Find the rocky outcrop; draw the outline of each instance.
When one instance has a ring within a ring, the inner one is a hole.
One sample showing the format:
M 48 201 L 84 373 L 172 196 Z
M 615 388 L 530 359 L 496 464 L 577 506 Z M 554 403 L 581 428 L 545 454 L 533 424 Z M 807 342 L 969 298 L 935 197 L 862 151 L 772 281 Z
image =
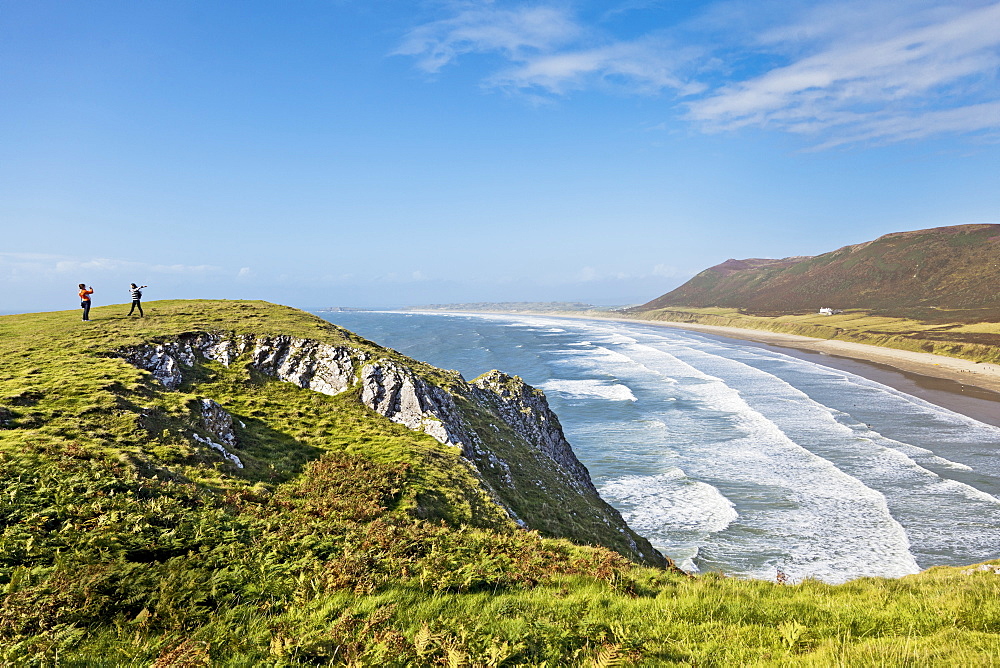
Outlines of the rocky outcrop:
M 237 468 L 241 469 L 245 466 L 238 456 L 230 452 L 222 445 L 210 439 L 204 437 L 194 432 L 191 436 L 196 441 L 213 449 L 218 451 L 222 457 L 231 463 Z
M 402 365 L 389 360 L 380 360 L 363 367 L 360 375 L 361 401 L 374 411 L 413 430 L 427 433 L 442 443 L 459 447 L 466 453 L 472 442 L 472 438 L 463 424 L 453 396 L 448 392 L 427 382 Z
M 122 349 L 118 353 L 132 364 L 149 372 L 168 389 L 178 389 L 184 381 L 183 367 L 193 367 L 199 357 L 229 366 L 239 358 L 257 372 L 329 395 L 339 394 L 359 382 L 361 402 L 376 412 L 411 429 L 429 434 L 441 443 L 461 448 L 464 455 L 471 459 L 490 456 L 480 448 L 481 440 L 469 426 L 457 406 L 454 394 L 426 381 L 408 367 L 388 359 L 371 360 L 365 351 L 286 336 L 260 337 L 241 335 L 229 337 L 214 333 L 196 333 L 173 341 Z M 494 370 L 469 383 L 458 377 L 452 391 L 474 402 L 486 404 L 497 413 L 511 430 L 552 460 L 567 476 L 574 486 L 596 493 L 587 469 L 576 457 L 543 393 L 515 377 Z
M 133 365 L 151 372 L 153 377 L 169 389 L 178 389 L 184 380 L 182 366 L 192 367 L 199 357 L 219 362 L 227 366 L 245 355 L 249 366 L 261 373 L 292 383 L 300 387 L 332 395 L 348 389 L 354 382 L 354 360 L 351 349 L 288 336 L 263 336 L 241 335 L 228 337 L 215 333 L 198 333 L 180 337 L 174 341 L 120 349 L 119 354 Z M 367 356 L 361 351 L 354 351 L 357 359 L 362 362 Z
M 223 458 L 239 469 L 245 468 L 242 460 L 228 449 L 238 447 L 238 440 L 234 428 L 234 418 L 223 407 L 212 399 L 203 398 L 197 403 L 201 414 L 201 427 L 206 435 L 195 432 L 190 435 L 194 440 L 219 452 Z
M 212 399 L 203 398 L 200 403 L 203 425 L 212 437 L 226 445 L 234 448 L 237 444 L 237 438 L 233 428 L 233 417 Z
M 410 364 L 387 357 L 374 357 L 363 349 L 286 336 L 229 335 L 216 333 L 192 333 L 173 340 L 118 350 L 118 354 L 132 364 L 147 371 L 168 390 L 183 388 L 189 370 L 201 360 L 212 360 L 227 366 L 239 363 L 260 374 L 332 396 L 357 387 L 359 401 L 377 413 L 412 430 L 426 433 L 441 443 L 458 448 L 490 494 L 520 525 L 583 542 L 602 544 L 649 563 L 662 564 L 664 560 L 647 541 L 630 530 L 619 513 L 600 498 L 584 465 L 577 459 L 543 393 L 515 377 L 494 370 L 468 383 L 458 373 L 432 373 L 415 361 Z M 226 448 L 238 447 L 232 416 L 210 398 L 200 400 L 203 433 L 194 435 L 195 440 L 215 449 L 240 469 L 243 462 Z
M 524 382 L 520 377 L 508 375 L 494 369 L 472 381 L 473 392 L 477 399 L 490 405 L 518 435 L 533 444 L 563 470 L 574 484 L 596 494 L 589 472 L 576 456 L 566 438 L 557 416 L 550 408 L 544 393 Z

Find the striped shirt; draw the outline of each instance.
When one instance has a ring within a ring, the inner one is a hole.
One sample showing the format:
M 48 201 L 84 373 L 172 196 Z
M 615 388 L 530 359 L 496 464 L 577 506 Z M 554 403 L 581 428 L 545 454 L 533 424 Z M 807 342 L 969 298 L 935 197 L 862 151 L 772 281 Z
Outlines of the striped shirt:
M 142 297 L 142 293 L 140 287 L 131 288 L 129 289 L 132 301 L 138 300 Z

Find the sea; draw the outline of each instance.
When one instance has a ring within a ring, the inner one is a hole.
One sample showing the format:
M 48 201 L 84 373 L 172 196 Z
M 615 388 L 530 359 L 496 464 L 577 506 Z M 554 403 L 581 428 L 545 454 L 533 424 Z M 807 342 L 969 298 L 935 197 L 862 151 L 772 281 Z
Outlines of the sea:
M 810 578 L 834 584 L 865 576 L 900 577 L 937 565 L 969 565 L 1000 556 L 1000 429 L 865 377 L 775 347 L 672 328 L 635 323 L 536 316 L 392 312 L 318 312 L 323 318 L 418 360 L 461 372 L 468 380 L 494 368 L 520 377 L 545 393 L 579 459 L 586 465 L 602 497 L 621 512 L 628 524 L 681 567 L 692 572 L 720 572 L 730 576 L 798 582 Z

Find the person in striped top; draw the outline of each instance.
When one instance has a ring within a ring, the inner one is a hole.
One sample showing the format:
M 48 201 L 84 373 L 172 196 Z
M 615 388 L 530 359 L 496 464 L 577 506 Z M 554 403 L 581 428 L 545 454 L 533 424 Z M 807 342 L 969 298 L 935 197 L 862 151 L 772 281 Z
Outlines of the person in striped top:
M 134 283 L 131 283 L 129 289 L 132 301 L 131 308 L 128 314 L 130 317 L 137 307 L 141 318 L 145 316 L 141 305 L 142 294 L 141 289 L 147 287 L 146 285 L 142 286 L 138 286 Z

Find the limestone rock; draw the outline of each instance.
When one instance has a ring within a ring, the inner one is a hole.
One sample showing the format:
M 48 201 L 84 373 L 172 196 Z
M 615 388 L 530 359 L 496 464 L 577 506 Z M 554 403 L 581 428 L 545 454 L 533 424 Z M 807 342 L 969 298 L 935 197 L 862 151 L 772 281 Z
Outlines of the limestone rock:
M 220 452 L 224 458 L 240 469 L 245 468 L 242 462 L 237 455 L 231 453 L 222 445 L 210 439 L 201 436 L 196 433 L 191 435 L 195 440 L 212 448 Z
M 178 353 L 168 345 L 146 346 L 130 350 L 122 355 L 133 365 L 151 372 L 154 378 L 170 390 L 177 389 L 184 380 L 177 359 Z
M 183 367 L 192 367 L 199 356 L 228 366 L 249 351 L 249 366 L 264 374 L 293 383 L 300 387 L 332 395 L 342 392 L 354 384 L 354 366 L 350 349 L 288 336 L 258 337 L 245 335 L 229 338 L 211 332 L 182 337 L 175 341 L 123 349 L 118 353 L 133 365 L 151 372 L 154 378 L 169 389 L 177 389 L 183 381 Z
M 217 440 L 231 447 L 235 447 L 237 443 L 237 438 L 233 428 L 233 418 L 221 405 L 211 399 L 202 398 L 200 402 L 202 417 L 202 422 L 206 430 Z
M 361 401 L 371 409 L 408 428 L 429 434 L 441 443 L 467 449 L 472 439 L 464 426 L 452 395 L 438 387 L 431 385 L 404 366 L 389 360 L 379 360 L 365 366 L 361 372 Z
M 551 409 L 543 392 L 525 383 L 520 377 L 508 375 L 494 369 L 471 382 L 478 400 L 489 403 L 510 427 L 526 441 L 532 444 L 559 466 L 577 486 L 596 493 L 596 489 L 586 468 L 577 458 L 565 436 L 557 416 Z
M 206 445 L 220 452 L 224 458 L 231 462 L 238 468 L 243 469 L 244 465 L 238 456 L 228 451 L 227 447 L 236 447 L 238 443 L 233 426 L 233 418 L 223 407 L 212 399 L 202 398 L 199 403 L 201 411 L 202 425 L 211 438 L 205 438 L 196 433 L 192 435 L 195 440 Z

